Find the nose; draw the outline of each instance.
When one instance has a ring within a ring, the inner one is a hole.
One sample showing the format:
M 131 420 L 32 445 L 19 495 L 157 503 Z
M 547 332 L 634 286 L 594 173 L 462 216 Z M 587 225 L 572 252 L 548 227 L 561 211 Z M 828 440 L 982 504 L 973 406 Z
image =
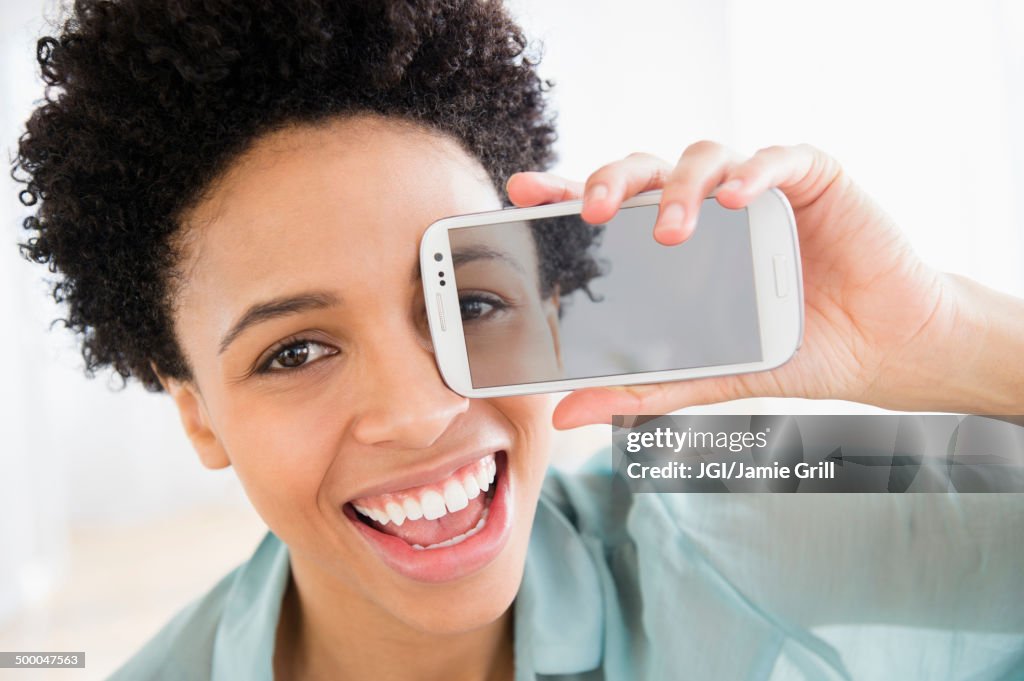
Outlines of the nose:
M 452 392 L 440 377 L 430 344 L 420 337 L 422 333 L 406 328 L 382 336 L 364 356 L 366 362 L 363 386 L 358 400 L 364 404 L 353 425 L 353 436 L 362 444 L 404 449 L 423 449 L 433 445 L 469 406 L 469 399 Z

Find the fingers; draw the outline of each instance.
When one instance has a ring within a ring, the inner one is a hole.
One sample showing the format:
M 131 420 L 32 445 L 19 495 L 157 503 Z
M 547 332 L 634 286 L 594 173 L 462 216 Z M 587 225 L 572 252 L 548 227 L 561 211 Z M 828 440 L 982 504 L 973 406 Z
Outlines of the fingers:
M 636 153 L 604 166 L 592 174 L 584 184 L 544 172 L 523 172 L 512 175 L 506 185 L 510 199 L 516 206 L 531 206 L 584 198 L 583 219 L 592 223 L 607 222 L 615 216 L 623 201 L 641 192 L 661 188 L 663 193 L 654 230 L 655 240 L 666 245 L 676 245 L 688 239 L 694 232 L 703 200 L 713 193 L 723 207 L 740 210 L 770 187 L 780 187 L 796 210 L 814 201 L 842 174 L 838 161 L 809 144 L 765 147 L 744 161 L 732 150 L 718 143 L 702 141 L 687 147 L 674 168 L 658 157 L 643 153 Z
M 591 223 L 600 223 L 609 221 L 615 215 L 623 201 L 641 192 L 660 188 L 672 167 L 666 161 L 650 154 L 642 153 L 634 153 L 621 160 L 608 164 L 591 174 L 586 183 L 584 195 L 583 219 Z
M 683 242 L 693 234 L 702 202 L 739 162 L 739 156 L 730 149 L 714 142 L 700 141 L 687 148 L 665 182 L 657 220 L 654 229 L 654 238 L 664 245 L 675 245 Z
M 841 166 L 834 158 L 808 143 L 790 146 L 772 146 L 761 149 L 747 160 L 734 166 L 730 171 L 716 194 L 716 198 L 724 207 L 735 209 L 744 207 L 754 198 L 770 187 L 778 187 L 785 193 L 794 209 L 802 208 L 817 199 L 841 173 Z
M 550 173 L 538 172 L 523 172 L 512 175 L 505 186 L 511 201 L 518 206 L 530 206 L 584 198 L 582 217 L 590 223 L 605 223 L 613 217 L 624 200 L 644 191 L 660 188 L 672 166 L 665 161 L 651 154 L 634 153 L 621 160 L 605 165 L 590 176 L 585 184 L 568 180 Z
M 583 192 L 583 183 L 566 179 L 550 173 L 542 172 L 520 172 L 512 175 L 507 182 L 506 189 L 510 199 L 515 206 L 524 207 L 581 199 Z

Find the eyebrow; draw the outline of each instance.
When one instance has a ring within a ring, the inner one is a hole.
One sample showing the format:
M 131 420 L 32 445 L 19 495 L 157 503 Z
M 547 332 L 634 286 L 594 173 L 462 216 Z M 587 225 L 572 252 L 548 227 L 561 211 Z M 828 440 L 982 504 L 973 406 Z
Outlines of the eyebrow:
M 479 245 L 455 249 L 452 252 L 453 267 L 458 267 L 467 263 L 478 260 L 500 260 L 508 264 L 523 274 L 526 274 L 525 269 L 521 263 L 508 253 L 485 246 Z
M 502 260 L 520 272 L 526 274 L 525 269 L 519 261 L 507 253 L 484 246 L 469 246 L 452 250 L 453 267 L 458 267 L 472 261 L 491 259 Z M 416 262 L 411 273 L 411 281 L 415 283 L 419 282 L 421 275 L 420 263 Z
M 293 295 L 285 296 L 254 304 L 248 308 L 223 337 L 220 343 L 218 354 L 223 353 L 232 342 L 242 333 L 251 326 L 270 320 L 314 309 L 322 309 L 340 304 L 340 297 L 330 292 L 324 291 L 309 291 Z

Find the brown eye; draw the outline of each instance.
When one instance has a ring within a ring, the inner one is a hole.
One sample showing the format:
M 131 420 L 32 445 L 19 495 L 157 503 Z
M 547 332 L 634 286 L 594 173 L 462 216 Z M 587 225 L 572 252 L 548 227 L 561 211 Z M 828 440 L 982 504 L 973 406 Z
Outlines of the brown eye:
M 309 354 L 309 348 L 307 344 L 301 344 L 288 347 L 281 351 L 275 358 L 279 365 L 288 368 L 298 367 L 307 361 Z
M 460 305 L 460 312 L 463 322 L 470 322 L 484 319 L 492 315 L 508 307 L 499 299 L 491 296 L 487 296 L 479 294 L 469 294 L 460 297 L 459 301 Z
M 270 357 L 259 370 L 260 373 L 279 373 L 300 368 L 304 365 L 314 362 L 319 359 L 336 354 L 339 351 L 319 342 L 308 340 L 301 340 L 290 344 L 283 347 Z

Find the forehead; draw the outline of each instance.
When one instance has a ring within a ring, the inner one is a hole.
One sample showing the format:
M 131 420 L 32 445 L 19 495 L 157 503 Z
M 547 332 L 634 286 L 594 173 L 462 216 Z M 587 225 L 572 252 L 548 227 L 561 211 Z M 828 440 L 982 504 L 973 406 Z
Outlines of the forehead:
M 452 251 L 453 265 L 458 269 L 462 264 L 483 263 L 502 265 L 517 270 L 522 274 L 536 280 L 539 286 L 538 255 L 531 228 L 527 222 L 516 222 L 455 229 L 448 232 Z
M 219 298 L 222 304 L 234 299 L 244 306 L 250 298 L 280 294 L 282 288 L 329 287 L 334 284 L 351 286 L 354 281 L 399 277 L 407 280 L 417 261 L 419 237 L 432 221 L 448 215 L 500 208 L 499 199 L 484 169 L 452 140 L 412 125 L 383 119 L 360 117 L 311 126 L 295 126 L 261 138 L 225 172 L 200 203 L 185 216 L 182 248 L 186 284 L 181 297 Z

